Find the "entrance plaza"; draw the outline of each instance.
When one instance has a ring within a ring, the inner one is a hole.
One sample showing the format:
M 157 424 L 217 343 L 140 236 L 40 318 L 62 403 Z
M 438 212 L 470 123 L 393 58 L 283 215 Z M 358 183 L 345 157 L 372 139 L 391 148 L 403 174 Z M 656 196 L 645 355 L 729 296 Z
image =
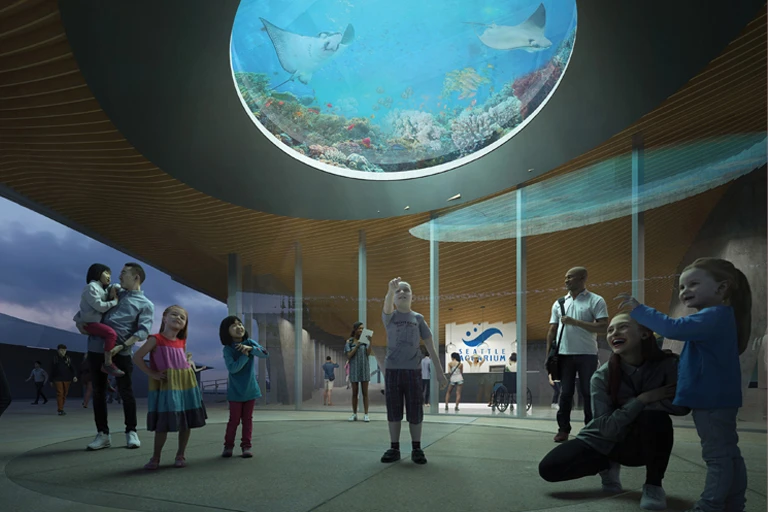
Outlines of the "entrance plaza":
M 631 511 L 644 509 L 749 512 L 766 510 L 768 207 L 766 4 L 762 1 L 679 0 L 665 3 L 558 0 L 278 1 L 267 0 L 91 1 L 18 0 L 0 6 L 0 196 L 77 231 L 215 301 L 229 316 L 211 321 L 204 341 L 192 314 L 187 325 L 197 364 L 214 367 L 194 378 L 184 358 L 188 295 L 165 300 L 135 266 L 112 267 L 118 305 L 129 294 L 153 326 L 106 311 L 118 337 L 112 373 L 132 367 L 132 382 L 118 374 L 116 388 L 136 397 L 137 431 L 123 433 L 124 405 L 108 403 L 111 448 L 101 408 L 80 408 L 81 383 L 73 383 L 66 415 L 33 397 L 28 371 L 65 343 L 75 364 L 102 370 L 103 340 L 16 318 L 10 305 L 0 317 L 0 512 L 133 510 L 140 511 Z M 253 405 L 253 438 L 224 442 L 230 414 L 247 419 Z M 94 260 L 59 263 L 51 253 L 50 267 L 79 276 Z M 169 436 L 157 467 L 150 427 Z M 94 403 L 102 404 L 107 381 L 96 371 Z M 185 451 L 175 455 L 178 429 L 192 434 Z M 3 272 L 36 274 L 40 269 L 27 261 Z M 202 428 L 184 428 L 202 417 L 201 394 L 207 419 Z
M 209 424 L 191 435 L 186 469 L 173 468 L 172 447 L 166 448 L 167 459 L 157 472 L 149 473 L 141 468 L 151 447 L 151 434 L 141 431 L 142 449 L 126 451 L 120 432 L 113 435 L 115 447 L 87 454 L 83 449 L 92 439 L 93 421 L 90 409 L 72 410 L 63 426 L 59 418 L 25 404 L 13 404 L 3 417 L 1 496 L 6 510 L 95 510 L 179 511 L 264 510 L 285 511 L 308 510 L 433 510 L 449 496 L 456 507 L 473 511 L 481 501 L 488 510 L 523 511 L 637 511 L 645 470 L 623 467 L 624 494 L 606 495 L 601 492 L 599 476 L 555 484 L 540 480 L 536 466 L 552 445 L 552 418 L 515 419 L 467 414 L 426 415 L 423 442 L 430 461 L 422 468 L 405 459 L 389 466 L 378 462 L 387 440 L 386 416 L 381 407 L 372 408 L 371 423 L 348 422 L 349 404 L 298 412 L 288 407 L 258 407 L 254 414 L 254 459 L 221 459 L 220 454 L 227 413 L 227 404 L 208 399 Z M 690 422 L 676 422 L 674 448 L 665 480 L 669 510 L 686 510 L 698 497 L 705 478 L 698 437 Z M 747 511 L 766 509 L 766 438 L 764 430 L 746 428 L 738 434 L 750 477 Z M 109 414 L 119 418 L 119 409 L 113 408 Z M 140 401 L 139 416 L 147 410 Z

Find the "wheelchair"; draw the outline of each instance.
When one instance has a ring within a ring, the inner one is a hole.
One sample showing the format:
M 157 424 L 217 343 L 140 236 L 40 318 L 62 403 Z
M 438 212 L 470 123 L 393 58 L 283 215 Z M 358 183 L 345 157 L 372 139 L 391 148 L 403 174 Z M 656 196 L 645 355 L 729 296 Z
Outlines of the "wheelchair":
M 491 404 L 492 410 L 497 410 L 504 413 L 512 403 L 516 403 L 517 399 L 516 394 L 516 374 L 511 372 L 505 372 L 503 381 L 497 381 L 494 385 L 491 397 Z M 532 394 L 529 388 L 526 388 L 526 411 L 530 410 L 532 406 Z

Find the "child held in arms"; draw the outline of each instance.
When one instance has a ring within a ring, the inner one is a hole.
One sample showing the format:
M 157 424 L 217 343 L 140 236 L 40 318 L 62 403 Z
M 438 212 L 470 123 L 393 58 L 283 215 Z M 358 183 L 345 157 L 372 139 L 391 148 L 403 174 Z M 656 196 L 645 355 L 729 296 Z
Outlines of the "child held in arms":
M 404 408 L 410 431 L 412 442 L 411 460 L 417 464 L 426 464 L 427 460 L 421 446 L 421 439 L 423 415 L 423 404 L 420 339 L 423 341 L 435 367 L 441 367 L 430 329 L 422 315 L 411 310 L 412 296 L 411 286 L 398 277 L 389 282 L 388 292 L 385 299 L 382 318 L 387 332 L 387 353 L 385 361 L 385 380 L 387 416 L 391 442 L 391 446 L 380 459 L 384 463 L 391 463 L 400 459 L 400 446 L 399 441 Z M 442 389 L 448 385 L 448 380 L 440 371 L 437 375 Z

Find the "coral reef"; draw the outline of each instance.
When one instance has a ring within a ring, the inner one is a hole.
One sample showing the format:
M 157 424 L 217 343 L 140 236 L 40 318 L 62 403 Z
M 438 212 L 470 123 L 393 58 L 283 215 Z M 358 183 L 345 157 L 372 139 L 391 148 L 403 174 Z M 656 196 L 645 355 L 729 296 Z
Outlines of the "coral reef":
M 522 121 L 521 110 L 521 102 L 514 96 L 509 96 L 492 106 L 480 111 L 464 110 L 451 124 L 451 135 L 454 145 L 464 154 L 473 151 L 490 143 L 503 133 L 505 128 L 512 129 Z
M 473 67 L 452 70 L 444 75 L 442 91 L 414 89 L 406 84 L 390 86 L 388 96 L 383 86 L 376 87 L 376 97 L 363 100 L 353 95 L 328 99 L 315 97 L 315 93 L 299 95 L 284 90 L 276 91 L 270 87 L 270 76 L 262 73 L 235 72 L 235 81 L 242 98 L 254 117 L 283 144 L 302 154 L 334 166 L 368 172 L 393 172 L 426 168 L 450 161 L 487 146 L 510 132 L 537 109 L 551 92 L 562 75 L 575 43 L 575 28 L 560 42 L 551 60 L 532 72 L 505 82 L 498 80 L 492 83 L 494 65 L 487 62 L 478 65 L 479 72 Z M 491 85 L 488 95 L 482 86 Z
M 437 119 L 430 113 L 414 110 L 395 110 L 388 116 L 388 120 L 392 125 L 392 132 L 395 138 L 416 143 L 432 151 L 440 151 L 442 144 L 441 138 L 446 134 L 446 129 L 438 123 Z
M 521 112 L 523 119 L 527 118 L 544 100 L 553 89 L 563 72 L 563 67 L 553 61 L 548 63 L 545 67 L 528 74 L 515 80 L 512 85 L 516 95 L 520 100 L 523 105 Z

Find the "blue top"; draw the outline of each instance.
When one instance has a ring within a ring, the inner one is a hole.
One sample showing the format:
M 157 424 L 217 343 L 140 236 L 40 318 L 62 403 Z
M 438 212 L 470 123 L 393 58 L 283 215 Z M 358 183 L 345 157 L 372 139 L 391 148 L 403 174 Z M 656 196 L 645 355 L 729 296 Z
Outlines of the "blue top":
M 152 327 L 154 314 L 154 304 L 144 295 L 142 290 L 133 291 L 121 290 L 118 296 L 119 300 L 116 306 L 108 310 L 104 315 L 101 322 L 115 330 L 118 338 L 117 343 L 119 345 L 134 335 L 140 341 L 146 340 Z M 88 350 L 92 352 L 104 352 L 104 339 L 89 335 L 88 342 Z M 129 347 L 119 353 L 121 355 L 131 355 L 131 348 Z
M 265 358 L 269 356 L 267 352 L 262 346 L 252 339 L 248 339 L 242 342 L 243 345 L 255 347 L 247 356 L 234 348 L 234 344 L 223 346 L 223 354 L 226 367 L 229 373 L 228 380 L 227 400 L 235 402 L 244 402 L 260 398 L 262 395 L 256 379 L 254 364 L 255 357 Z
M 642 305 L 631 311 L 631 317 L 664 337 L 685 342 L 679 362 L 677 390 L 673 404 L 696 409 L 736 408 L 742 407 L 741 375 L 735 314 L 731 306 L 719 306 L 703 309 L 697 313 L 685 317 L 674 319 L 649 307 Z
M 324 378 L 330 380 L 333 375 L 334 377 L 334 369 L 339 367 L 339 365 L 335 363 L 327 362 L 326 363 L 322 365 L 322 367 L 325 373 Z

